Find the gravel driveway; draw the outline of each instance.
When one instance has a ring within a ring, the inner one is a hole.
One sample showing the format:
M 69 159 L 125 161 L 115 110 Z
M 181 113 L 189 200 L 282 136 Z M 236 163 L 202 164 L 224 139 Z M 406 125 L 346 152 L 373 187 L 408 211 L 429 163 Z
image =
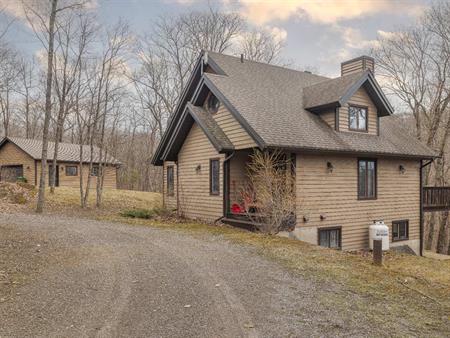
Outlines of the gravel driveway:
M 333 294 L 333 287 L 326 288 L 289 272 L 277 264 L 260 256 L 250 248 L 225 241 L 218 236 L 209 236 L 199 239 L 180 232 L 137 226 L 55 216 L 20 214 L 0 214 L 0 225 L 4 228 L 27 233 L 32 238 L 45 238 L 45 244 L 35 243 L 39 247 L 38 254 L 48 257 L 50 263 L 20 288 L 13 298 L 0 303 L 0 337 L 44 336 L 49 337 L 282 337 L 366 336 L 370 331 L 367 323 L 356 315 L 326 305 L 326 299 Z

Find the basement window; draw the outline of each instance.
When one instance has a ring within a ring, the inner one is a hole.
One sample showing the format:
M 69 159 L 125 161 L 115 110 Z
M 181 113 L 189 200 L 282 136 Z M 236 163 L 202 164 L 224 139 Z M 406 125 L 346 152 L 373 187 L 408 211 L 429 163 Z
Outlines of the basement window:
M 339 227 L 335 227 L 331 228 L 321 228 L 318 230 L 319 244 L 321 246 L 329 248 L 340 249 L 341 247 L 341 228 Z
M 367 111 L 368 111 L 367 107 L 355 106 L 351 105 L 353 106 L 349 106 L 348 114 L 349 118 L 349 129 L 353 131 L 366 132 L 367 132 L 368 128 L 367 123 Z
M 77 176 L 78 174 L 78 167 L 76 166 L 66 166 L 65 169 L 66 176 Z
M 213 195 L 219 195 L 220 193 L 220 160 L 218 159 L 211 159 L 210 162 L 210 194 Z
M 167 195 L 170 196 L 174 196 L 174 166 L 168 166 L 167 169 Z
M 407 220 L 401 220 L 399 221 L 393 221 L 392 224 L 392 242 L 397 241 L 408 240 L 409 238 L 409 221 Z

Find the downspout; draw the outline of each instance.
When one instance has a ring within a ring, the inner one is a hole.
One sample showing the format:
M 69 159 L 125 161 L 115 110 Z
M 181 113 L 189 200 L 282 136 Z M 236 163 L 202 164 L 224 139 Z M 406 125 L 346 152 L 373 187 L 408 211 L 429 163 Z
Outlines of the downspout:
M 226 157 L 223 162 L 223 171 L 224 175 L 223 180 L 223 215 L 215 220 L 214 224 L 220 221 L 224 218 L 225 218 L 227 210 L 227 200 L 229 192 L 229 168 L 227 164 L 231 158 L 235 155 L 234 151 Z M 228 168 L 228 170 L 225 169 Z
M 420 250 L 419 252 L 420 256 L 423 256 L 423 247 L 424 227 L 424 221 L 423 200 L 423 169 L 432 163 L 433 163 L 433 159 L 428 162 L 424 164 L 423 165 L 423 160 L 420 161 Z
M 177 209 L 177 215 L 180 216 L 179 213 L 180 209 L 179 200 L 179 174 L 178 157 L 176 162 L 175 160 L 176 170 L 176 191 Z

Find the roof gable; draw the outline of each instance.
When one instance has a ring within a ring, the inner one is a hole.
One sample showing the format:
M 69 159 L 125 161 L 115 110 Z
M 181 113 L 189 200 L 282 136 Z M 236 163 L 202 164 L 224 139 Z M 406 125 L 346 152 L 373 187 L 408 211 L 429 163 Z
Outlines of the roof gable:
M 202 98 L 204 88 L 208 88 L 219 99 L 253 139 L 259 148 L 284 148 L 298 151 L 309 150 L 329 152 L 375 154 L 423 158 L 431 158 L 436 154 L 413 137 L 407 136 L 407 140 L 399 138 L 395 135 L 398 131 L 390 127 L 391 120 L 386 119 L 392 114 L 392 108 L 372 74 L 368 72 L 357 73 L 335 79 L 331 79 L 309 73 L 251 61 L 216 53 L 208 52 L 208 64 L 213 64 L 216 69 L 213 73 L 202 73 L 202 57 L 198 60 L 199 69 L 192 74 L 190 85 L 185 91 L 156 152 L 152 160 L 154 164 L 161 165 L 167 154 L 167 149 L 174 140 L 173 136 L 181 126 L 180 122 L 181 118 L 190 119 L 183 114 L 188 100 L 198 105 Z M 380 121 L 380 135 L 349 135 L 333 130 L 313 110 L 327 106 L 340 106 L 346 104 L 361 86 L 365 89 L 377 107 L 380 116 L 386 116 L 384 122 Z
M 8 137 L 4 137 L 0 142 L 0 150 L 5 146 L 7 145 L 5 144 L 9 144 L 11 145 L 20 152 L 26 156 L 34 160 L 34 159 L 28 152 L 23 149 L 18 145 L 11 141 Z
M 323 81 L 308 87 L 304 88 L 303 92 L 305 109 L 312 111 L 319 111 L 327 108 L 345 106 L 359 88 L 364 87 L 377 108 L 379 116 L 387 116 L 393 114 L 393 109 L 384 95 L 380 87 L 371 72 L 367 70 L 359 73 L 354 73 L 333 79 Z
M 234 150 L 233 145 L 220 127 L 210 114 L 201 107 L 194 106 L 188 101 L 184 112 L 180 118 L 174 132 L 169 140 L 169 142 L 162 156 L 164 160 L 173 161 L 177 160 L 177 155 L 190 131 L 194 123 L 197 123 L 208 139 L 214 147 L 219 153 Z

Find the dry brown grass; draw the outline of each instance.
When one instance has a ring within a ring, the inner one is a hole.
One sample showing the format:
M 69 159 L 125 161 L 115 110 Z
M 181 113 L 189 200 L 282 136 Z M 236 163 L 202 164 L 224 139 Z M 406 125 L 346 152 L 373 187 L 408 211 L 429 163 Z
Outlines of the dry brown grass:
M 47 202 L 46 211 L 53 212 L 64 213 L 70 215 L 94 216 L 116 214 L 124 210 L 133 209 L 151 209 L 161 205 L 161 195 L 158 193 L 125 190 L 113 189 L 104 189 L 103 196 L 103 200 L 101 208 L 95 208 L 95 190 L 90 191 L 88 207 L 83 210 L 80 206 L 80 198 L 79 189 L 75 188 L 61 187 L 57 187 L 53 195 L 47 190 L 46 197 Z M 30 207 L 34 207 L 32 204 Z

